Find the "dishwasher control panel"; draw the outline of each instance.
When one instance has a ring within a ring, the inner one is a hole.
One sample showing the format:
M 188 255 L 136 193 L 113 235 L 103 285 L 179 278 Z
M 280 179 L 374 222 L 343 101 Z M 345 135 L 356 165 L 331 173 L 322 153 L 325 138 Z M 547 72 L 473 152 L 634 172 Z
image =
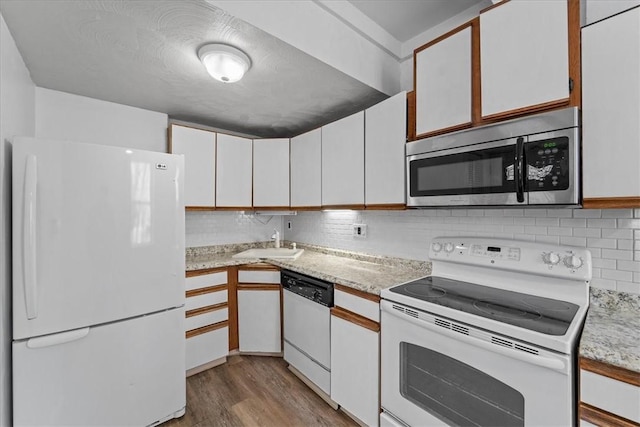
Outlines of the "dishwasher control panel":
M 334 305 L 334 284 L 302 274 L 286 270 L 281 271 L 281 283 L 284 289 L 306 298 L 324 306 L 331 307 Z

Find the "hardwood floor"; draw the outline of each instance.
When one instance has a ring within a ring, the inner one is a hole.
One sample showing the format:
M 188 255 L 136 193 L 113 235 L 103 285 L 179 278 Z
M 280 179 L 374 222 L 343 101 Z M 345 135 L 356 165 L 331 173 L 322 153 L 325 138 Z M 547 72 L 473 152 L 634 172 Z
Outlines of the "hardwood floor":
M 287 364 L 283 359 L 275 357 L 247 356 L 230 356 L 227 363 L 187 378 L 187 410 L 183 417 L 163 423 L 162 427 L 256 426 L 267 427 L 300 426 L 357 426 L 357 424 L 342 412 L 334 410 L 287 369 Z

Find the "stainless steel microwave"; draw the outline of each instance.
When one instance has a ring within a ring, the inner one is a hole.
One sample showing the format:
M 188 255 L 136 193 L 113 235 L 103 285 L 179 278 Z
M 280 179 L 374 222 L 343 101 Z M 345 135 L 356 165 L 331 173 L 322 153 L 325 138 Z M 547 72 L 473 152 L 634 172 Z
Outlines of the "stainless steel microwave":
M 476 206 L 579 206 L 581 202 L 580 169 L 580 116 L 578 108 L 568 108 L 420 140 L 407 145 L 407 207 Z

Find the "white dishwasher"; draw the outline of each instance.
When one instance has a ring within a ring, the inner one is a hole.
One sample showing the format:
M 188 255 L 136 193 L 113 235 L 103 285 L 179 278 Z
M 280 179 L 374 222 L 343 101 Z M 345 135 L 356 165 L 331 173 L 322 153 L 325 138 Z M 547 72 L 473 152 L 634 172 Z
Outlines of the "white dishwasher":
M 283 270 L 281 274 L 281 281 L 284 291 L 283 301 L 284 345 L 284 358 L 289 364 L 326 394 L 330 395 L 330 362 L 331 358 L 330 339 L 330 309 L 333 305 L 334 290 L 333 284 L 315 278 L 291 271 Z

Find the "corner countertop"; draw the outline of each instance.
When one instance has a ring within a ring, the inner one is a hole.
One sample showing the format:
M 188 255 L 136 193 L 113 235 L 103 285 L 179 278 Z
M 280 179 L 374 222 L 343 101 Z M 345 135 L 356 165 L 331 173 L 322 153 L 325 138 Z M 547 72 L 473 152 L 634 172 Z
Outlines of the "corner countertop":
M 249 244 L 225 245 L 211 247 L 193 248 L 187 248 L 186 265 L 186 271 L 251 264 L 265 262 L 290 270 L 373 294 L 378 296 L 382 289 L 430 275 L 431 266 L 428 262 L 389 257 L 375 256 L 308 245 L 298 244 L 298 248 L 305 250 L 297 260 L 269 259 L 235 259 L 231 256 L 247 249 L 258 247 L 267 247 L 265 242 Z M 283 246 L 288 246 L 286 241 Z
M 591 288 L 591 301 L 580 343 L 579 353 L 581 357 L 640 373 L 640 295 Z

